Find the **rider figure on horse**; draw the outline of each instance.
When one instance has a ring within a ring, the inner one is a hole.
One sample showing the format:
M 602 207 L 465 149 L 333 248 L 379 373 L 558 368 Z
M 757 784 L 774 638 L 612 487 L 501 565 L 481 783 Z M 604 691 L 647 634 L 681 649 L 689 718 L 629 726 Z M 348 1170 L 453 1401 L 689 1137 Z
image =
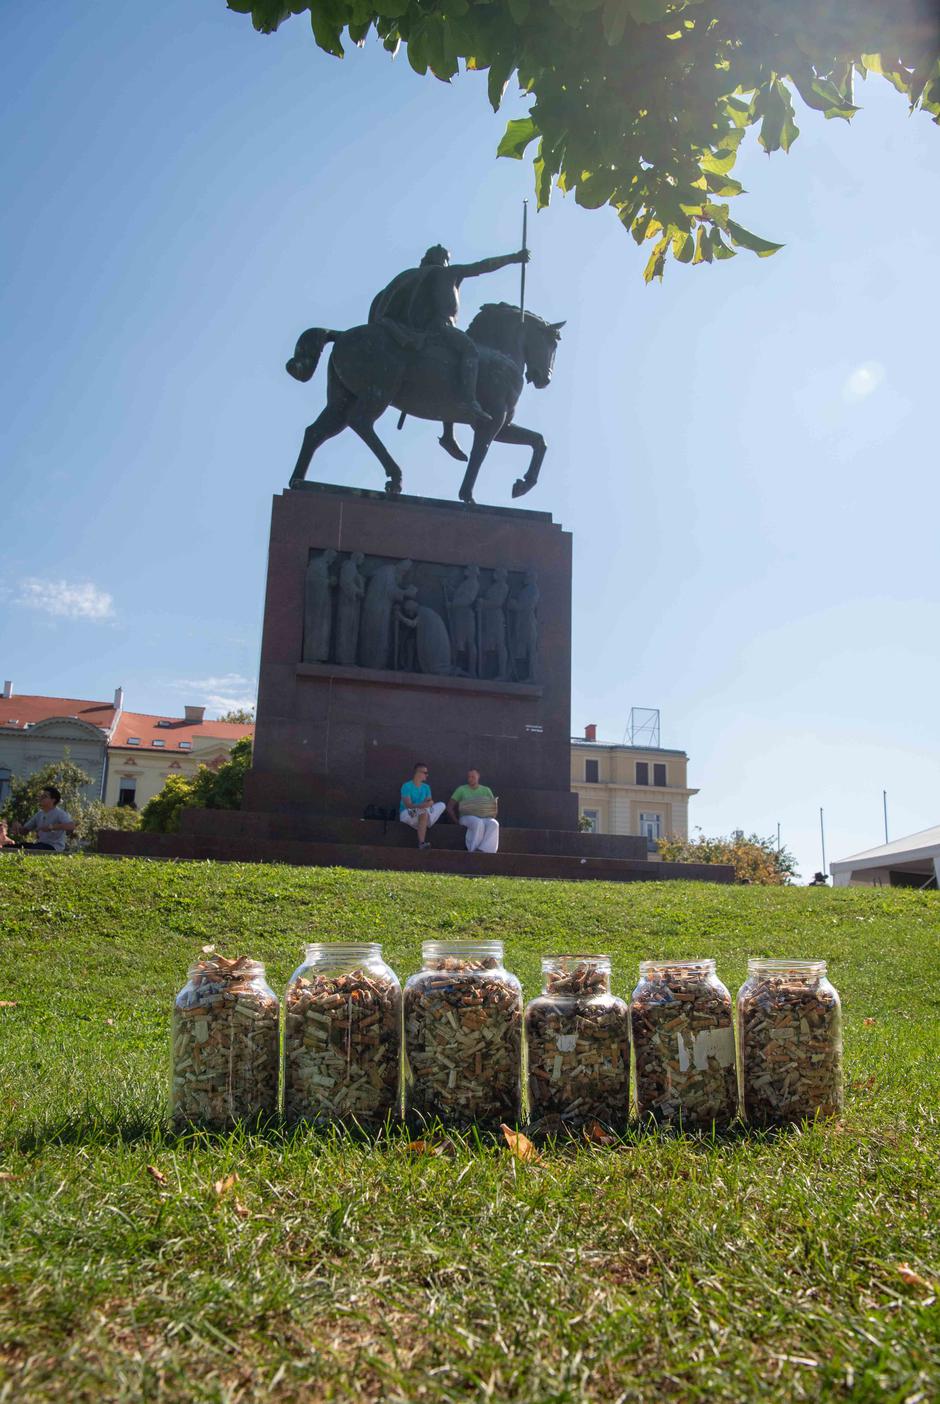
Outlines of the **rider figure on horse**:
M 492 421 L 477 401 L 478 352 L 474 341 L 456 325 L 459 314 L 459 287 L 464 279 L 497 271 L 511 264 L 528 262 L 528 250 L 463 265 L 451 265 L 449 252 L 442 245 L 436 245 L 426 251 L 419 267 L 406 270 L 395 277 L 374 299 L 370 309 L 369 323 L 382 323 L 402 345 L 415 345 L 414 338 L 403 339 L 401 330 L 434 334 L 457 355 L 459 389 L 467 419 L 475 427 L 484 427 Z M 440 443 L 454 458 L 466 459 L 453 437 L 453 424 L 446 423 Z

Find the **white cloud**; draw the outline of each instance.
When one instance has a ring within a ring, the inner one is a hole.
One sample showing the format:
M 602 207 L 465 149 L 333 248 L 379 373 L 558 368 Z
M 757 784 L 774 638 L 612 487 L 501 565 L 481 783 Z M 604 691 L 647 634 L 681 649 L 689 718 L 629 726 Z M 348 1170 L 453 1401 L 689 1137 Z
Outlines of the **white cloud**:
M 870 361 L 861 364 L 853 369 L 843 384 L 843 398 L 849 401 L 865 398 L 876 390 L 883 383 L 885 376 L 885 368 L 880 362 Z
M 189 702 L 195 705 L 204 705 L 212 712 L 224 712 L 236 708 L 255 708 L 257 685 L 255 679 L 236 673 L 198 679 L 177 679 L 171 685 L 174 689 L 186 694 Z
M 15 599 L 16 604 L 40 610 L 54 617 L 98 621 L 113 619 L 115 614 L 112 594 L 100 589 L 90 582 L 69 582 L 62 580 L 51 580 L 28 577 L 20 583 Z

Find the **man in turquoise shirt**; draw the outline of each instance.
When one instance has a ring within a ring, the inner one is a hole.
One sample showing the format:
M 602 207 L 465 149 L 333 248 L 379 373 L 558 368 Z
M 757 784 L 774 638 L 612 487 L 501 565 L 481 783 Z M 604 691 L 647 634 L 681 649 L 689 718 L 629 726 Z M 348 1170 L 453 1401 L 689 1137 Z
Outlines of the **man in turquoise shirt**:
M 427 849 L 431 846 L 426 836 L 428 828 L 437 822 L 445 808 L 444 803 L 433 801 L 430 787 L 428 783 L 428 767 L 423 763 L 416 763 L 411 780 L 401 786 L 399 820 L 417 830 L 418 844 L 419 849 Z

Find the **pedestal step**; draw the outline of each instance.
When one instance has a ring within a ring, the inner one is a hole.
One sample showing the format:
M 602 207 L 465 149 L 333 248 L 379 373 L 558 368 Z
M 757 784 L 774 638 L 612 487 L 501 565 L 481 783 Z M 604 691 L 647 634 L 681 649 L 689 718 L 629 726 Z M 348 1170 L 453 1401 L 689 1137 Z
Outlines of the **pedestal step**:
M 573 854 L 502 851 L 494 855 L 467 852 L 465 847 L 454 848 L 439 846 L 420 852 L 413 842 L 407 847 L 368 843 L 344 843 L 194 834 L 166 834 L 105 830 L 99 832 L 98 851 L 108 855 L 176 860 L 262 862 L 308 866 L 458 874 L 466 876 L 500 876 L 551 879 L 625 881 L 659 881 L 679 879 L 732 883 L 734 870 L 729 866 L 578 856 Z

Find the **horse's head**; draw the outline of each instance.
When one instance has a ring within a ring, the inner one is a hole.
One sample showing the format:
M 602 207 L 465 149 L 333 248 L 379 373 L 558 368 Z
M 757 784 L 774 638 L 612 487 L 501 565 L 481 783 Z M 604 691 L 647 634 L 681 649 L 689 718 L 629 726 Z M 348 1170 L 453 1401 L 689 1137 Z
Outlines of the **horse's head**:
M 566 322 L 548 323 L 533 313 L 525 313 L 524 351 L 526 367 L 525 372 L 526 380 L 537 388 L 546 388 L 552 378 L 555 354 L 560 338 L 560 331 Z

